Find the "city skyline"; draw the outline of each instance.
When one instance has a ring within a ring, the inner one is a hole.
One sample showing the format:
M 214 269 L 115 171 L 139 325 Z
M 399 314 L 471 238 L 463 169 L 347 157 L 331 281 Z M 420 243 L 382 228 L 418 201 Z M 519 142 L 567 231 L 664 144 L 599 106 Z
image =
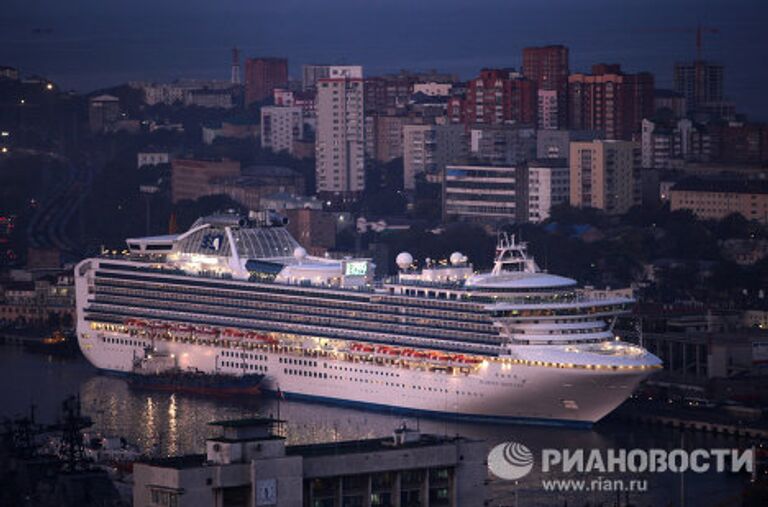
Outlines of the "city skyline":
M 281 6 L 255 6 L 232 0 L 214 9 L 200 2 L 186 3 L 183 13 L 172 3 L 153 7 L 149 16 L 144 2 L 121 7 L 93 5 L 89 18 L 72 19 L 47 0 L 43 0 L 37 13 L 22 13 L 22 5 L 14 0 L 6 9 L 0 43 L 0 62 L 20 68 L 23 73 L 45 75 L 67 88 L 87 91 L 132 80 L 168 81 L 177 78 L 228 78 L 231 47 L 240 47 L 242 57 L 279 56 L 288 58 L 291 78 L 299 78 L 301 64 L 322 63 L 363 65 L 370 76 L 407 69 L 452 72 L 467 80 L 484 67 L 522 67 L 522 47 L 561 44 L 569 46 L 571 72 L 586 72 L 595 63 L 620 63 L 627 72 L 649 71 L 655 74 L 658 88 L 672 88 L 673 63 L 695 59 L 695 29 L 698 24 L 717 27 L 720 33 L 704 35 L 702 57 L 725 65 L 725 95 L 752 119 L 766 120 L 768 109 L 759 85 L 768 70 L 754 64 L 767 41 L 755 12 L 765 8 L 757 2 L 713 3 L 701 6 L 684 0 L 658 9 L 642 4 L 611 7 L 600 1 L 586 2 L 577 7 L 559 1 L 514 5 L 488 0 L 478 9 L 461 2 L 427 2 L 414 7 L 398 1 L 361 8 L 344 0 L 323 4 L 322 8 L 297 0 Z M 441 14 L 438 20 L 429 15 L 437 9 Z M 323 18 L 322 28 L 312 20 Z M 137 36 L 136 26 L 142 26 L 141 36 Z M 466 30 L 483 25 L 486 30 Z M 497 13 L 488 19 L 487 12 Z

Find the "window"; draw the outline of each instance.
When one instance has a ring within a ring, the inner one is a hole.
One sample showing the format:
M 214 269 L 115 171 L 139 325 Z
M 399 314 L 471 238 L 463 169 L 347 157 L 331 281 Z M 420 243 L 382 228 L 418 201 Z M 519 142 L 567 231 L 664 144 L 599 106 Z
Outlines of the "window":
M 173 491 L 169 491 L 157 489 L 151 489 L 150 493 L 151 499 L 151 504 L 155 506 L 164 507 L 178 507 L 178 493 Z

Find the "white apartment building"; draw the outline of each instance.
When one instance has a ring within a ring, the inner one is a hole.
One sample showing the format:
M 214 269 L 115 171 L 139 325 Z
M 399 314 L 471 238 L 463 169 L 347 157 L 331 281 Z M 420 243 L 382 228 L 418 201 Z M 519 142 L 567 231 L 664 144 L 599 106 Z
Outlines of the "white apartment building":
M 570 194 L 570 169 L 565 159 L 549 159 L 532 162 L 529 166 L 528 173 L 528 220 L 533 223 L 538 223 L 549 218 L 552 206 L 569 202 Z
M 449 124 L 445 125 L 404 125 L 403 133 L 404 190 L 415 190 L 415 178 L 417 174 L 424 173 L 437 176 L 441 175 L 447 164 L 453 163 L 467 156 L 467 147 L 465 129 L 463 125 Z
M 450 83 L 428 82 L 421 83 L 415 83 L 413 86 L 413 94 L 422 93 L 428 96 L 442 96 L 440 97 L 450 96 L 453 85 Z
M 642 122 L 641 138 L 642 168 L 669 169 L 680 169 L 686 161 L 706 162 L 712 158 L 712 137 L 705 129 L 696 126 L 688 119 L 681 119 L 671 126 L 659 125 L 645 118 Z
M 269 149 L 275 152 L 285 151 L 292 154 L 294 151 L 294 141 L 302 139 L 304 134 L 303 130 L 304 126 L 302 107 L 296 106 L 283 107 L 277 106 L 267 106 L 261 108 L 261 139 L 262 147 Z
M 317 96 L 316 171 L 318 192 L 349 196 L 364 190 L 365 159 L 364 85 L 361 66 L 330 66 L 329 78 L 319 80 L 317 84 Z

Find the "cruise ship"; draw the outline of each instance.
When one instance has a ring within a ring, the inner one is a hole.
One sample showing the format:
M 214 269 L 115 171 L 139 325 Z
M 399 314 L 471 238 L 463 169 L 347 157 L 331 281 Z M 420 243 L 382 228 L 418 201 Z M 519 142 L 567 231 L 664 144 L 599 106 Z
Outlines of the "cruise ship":
M 612 330 L 617 317 L 632 310 L 633 298 L 585 290 L 574 280 L 541 271 L 522 243 L 501 235 L 491 272 L 477 272 L 464 254 L 455 251 L 447 260 L 416 262 L 407 251 L 396 256 L 398 275 L 384 279 L 374 278 L 375 264 L 368 258 L 333 259 L 308 255 L 286 228 L 286 220 L 272 212 L 254 212 L 247 216 L 225 213 L 201 218 L 182 234 L 127 239 L 127 250 L 84 260 L 76 266 L 78 344 L 86 358 L 100 370 L 127 374 L 153 354 L 173 359 L 173 368 L 234 376 L 263 374 L 261 390 L 285 397 L 346 404 L 395 412 L 474 419 L 591 426 L 621 404 L 644 378 L 661 368 L 661 360 L 641 347 L 621 341 Z

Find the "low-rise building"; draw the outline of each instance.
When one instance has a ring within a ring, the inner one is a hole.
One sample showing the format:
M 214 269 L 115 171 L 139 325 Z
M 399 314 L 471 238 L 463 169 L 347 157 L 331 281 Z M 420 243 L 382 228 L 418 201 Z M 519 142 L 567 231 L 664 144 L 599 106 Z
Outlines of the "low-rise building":
M 225 194 L 243 206 L 251 210 L 258 210 L 264 207 L 261 201 L 263 197 L 278 193 L 301 194 L 305 193 L 305 180 L 300 174 L 289 168 L 277 166 L 251 166 L 242 169 L 240 175 L 214 178 L 209 181 L 208 195 Z
M 89 116 L 89 125 L 92 133 L 98 133 L 103 132 L 109 129 L 117 122 L 120 117 L 120 102 L 119 98 L 109 95 L 100 95 L 90 99 L 88 112 Z
M 334 248 L 336 243 L 337 219 L 334 213 L 307 207 L 299 207 L 282 211 L 288 219 L 287 229 L 291 234 L 312 255 L 322 256 L 329 250 Z
M 341 442 L 288 446 L 280 432 L 280 420 L 258 417 L 251 419 L 215 422 L 210 425 L 221 429 L 220 434 L 206 440 L 206 454 L 163 458 L 135 464 L 133 493 L 134 507 L 172 506 L 177 507 L 252 506 L 305 507 L 345 505 L 445 506 L 480 507 L 487 501 L 485 443 L 457 437 L 444 437 L 422 434 L 404 427 L 396 430 L 393 437 Z
M 22 281 L 10 281 L 0 284 L 0 323 L 10 323 L 29 326 L 46 326 L 52 324 L 68 327 L 73 326 L 75 314 L 75 303 L 74 280 L 71 273 L 63 273 L 56 275 L 47 275 L 34 280 Z
M 749 220 L 755 220 L 762 223 L 768 223 L 768 182 L 762 180 L 706 179 L 695 177 L 691 177 L 683 180 L 673 186 L 669 192 L 671 211 L 686 209 L 692 211 L 698 218 L 720 220 L 733 213 L 737 213 Z
M 180 158 L 172 161 L 171 166 L 171 186 L 172 202 L 176 203 L 183 200 L 194 200 L 200 197 L 217 193 L 210 185 L 211 180 L 215 178 L 240 177 L 240 165 L 239 161 L 214 159 L 207 160 L 199 159 Z
M 443 185 L 443 217 L 490 224 L 524 222 L 528 221 L 528 171 L 526 166 L 456 165 L 447 165 Z

